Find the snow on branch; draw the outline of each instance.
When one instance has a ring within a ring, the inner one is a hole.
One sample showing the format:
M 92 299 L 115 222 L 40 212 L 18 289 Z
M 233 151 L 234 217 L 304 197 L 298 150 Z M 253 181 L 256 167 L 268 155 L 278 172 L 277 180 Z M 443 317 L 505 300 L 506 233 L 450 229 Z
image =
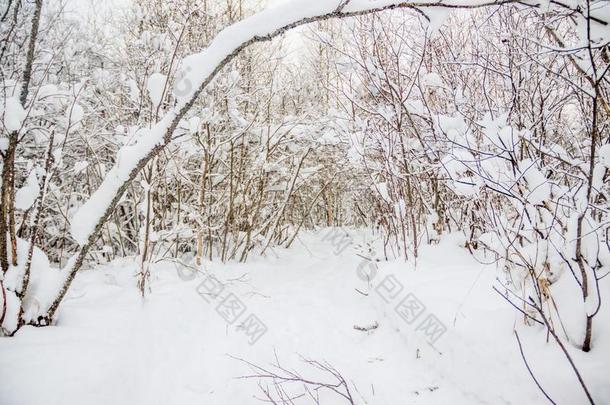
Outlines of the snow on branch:
M 175 106 L 168 109 L 164 117 L 149 129 L 141 129 L 135 142 L 124 146 L 118 153 L 114 166 L 108 173 L 99 187 L 71 220 L 71 234 L 80 246 L 75 265 L 65 271 L 69 273 L 64 286 L 48 312 L 51 317 L 65 294 L 89 249 L 95 241 L 101 228 L 112 212 L 129 184 L 144 166 L 172 141 L 173 135 L 180 122 L 187 114 L 199 96 L 219 72 L 245 48 L 255 43 L 272 40 L 292 28 L 317 21 L 358 16 L 397 8 L 410 9 L 420 13 L 430 20 L 435 13 L 426 13 L 432 9 L 469 9 L 513 4 L 523 7 L 538 7 L 547 11 L 552 9 L 572 16 L 580 21 L 592 21 L 593 40 L 606 43 L 610 37 L 610 6 L 603 2 L 588 15 L 568 1 L 500 0 L 446 0 L 414 1 L 380 0 L 293 0 L 281 6 L 263 11 L 226 28 L 215 37 L 207 48 L 196 54 L 187 57 L 181 62 L 173 91 L 177 101 Z
M 115 197 L 123 184 L 131 179 L 133 170 L 139 167 L 140 162 L 147 160 L 147 156 L 158 146 L 163 143 L 164 136 L 176 114 L 171 111 L 150 130 L 141 130 L 135 143 L 123 146 L 118 152 L 114 166 L 106 175 L 102 183 L 89 199 L 78 211 L 72 219 L 71 228 L 71 235 L 80 246 L 85 245 L 95 230 L 96 226 L 104 217 L 104 213 L 110 208 Z
M 124 187 L 153 156 L 155 149 L 170 143 L 175 128 L 192 106 L 199 95 L 220 71 L 225 66 L 245 48 L 254 43 L 270 40 L 295 27 L 317 21 L 362 15 L 397 8 L 409 8 L 419 11 L 425 15 L 425 8 L 475 8 L 506 5 L 511 3 L 534 7 L 540 7 L 539 1 L 493 0 L 398 1 L 394 0 L 295 0 L 277 7 L 268 9 L 227 27 L 217 35 L 207 48 L 201 52 L 187 57 L 182 61 L 176 84 L 173 91 L 179 102 L 151 129 L 143 132 L 134 144 L 124 146 L 119 152 L 114 166 L 109 172 L 98 189 L 80 209 L 72 220 L 71 234 L 80 246 L 92 243 L 97 230 L 109 215 Z M 610 19 L 609 7 L 601 7 L 594 16 L 603 30 L 604 38 L 610 38 L 610 31 L 608 27 Z M 566 2 L 551 1 L 549 7 L 578 12 Z

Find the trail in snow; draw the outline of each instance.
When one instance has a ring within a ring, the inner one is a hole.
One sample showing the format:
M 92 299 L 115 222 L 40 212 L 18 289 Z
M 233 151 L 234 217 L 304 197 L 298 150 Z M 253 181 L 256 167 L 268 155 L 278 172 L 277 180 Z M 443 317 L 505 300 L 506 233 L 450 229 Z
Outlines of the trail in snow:
M 368 283 L 357 270 L 361 260 L 352 249 L 365 235 L 355 232 L 352 245 L 336 256 L 335 247 L 323 234 L 307 234 L 292 250 L 276 249 L 266 258 L 255 258 L 247 264 L 206 263 L 204 273 L 187 282 L 180 278 L 173 263 L 161 262 L 152 269 L 151 291 L 143 302 L 135 285 L 133 261 L 125 259 L 80 274 L 62 309 L 58 326 L 45 328 L 25 328 L 13 339 L 0 339 L 0 403 L 13 405 L 128 404 L 252 404 L 260 394 L 255 380 L 235 379 L 252 371 L 232 356 L 265 366 L 278 358 L 284 366 L 309 376 L 316 373 L 302 363 L 300 356 L 331 363 L 351 384 L 357 404 L 546 404 L 529 378 L 517 352 L 512 332 L 515 312 L 490 290 L 497 270 L 477 264 L 460 246 L 457 237 L 446 238 L 440 245 L 425 248 L 417 264 L 400 262 L 379 262 L 377 275 Z M 246 305 L 246 314 L 256 314 L 269 330 L 252 346 L 244 332 L 229 324 L 217 313 L 214 302 L 208 302 L 196 292 L 203 279 L 211 273 L 225 284 L 225 293 L 233 293 Z M 535 330 L 523 330 L 524 336 L 536 343 L 537 359 L 553 369 L 552 380 L 544 381 L 562 403 L 581 403 L 582 397 L 553 347 L 543 347 L 544 337 Z M 421 319 L 408 325 L 394 310 L 399 301 L 410 293 L 426 307 Z M 432 314 L 448 328 L 431 349 L 424 334 L 416 326 L 427 314 Z M 390 275 L 403 286 L 395 301 L 387 303 L 377 287 Z M 585 370 L 597 394 L 604 390 L 600 369 Z M 322 404 L 342 404 L 338 396 L 322 395 Z M 354 326 L 368 326 L 376 323 L 380 326 L 371 332 L 355 331 Z

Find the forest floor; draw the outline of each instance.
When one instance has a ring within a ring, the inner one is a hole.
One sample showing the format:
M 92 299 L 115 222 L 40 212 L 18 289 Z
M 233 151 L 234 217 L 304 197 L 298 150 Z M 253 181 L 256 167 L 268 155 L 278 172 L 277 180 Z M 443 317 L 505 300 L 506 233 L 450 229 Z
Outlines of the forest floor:
M 315 365 L 328 364 L 345 379 L 355 404 L 547 404 L 525 368 L 512 330 L 517 326 L 529 362 L 541 383 L 558 404 L 585 404 L 585 399 L 566 360 L 539 327 L 524 327 L 513 309 L 491 289 L 500 273 L 495 266 L 477 263 L 461 245 L 460 237 L 451 234 L 437 245 L 423 247 L 417 261 L 382 261 L 373 267 L 356 255 L 354 248 L 367 239 L 367 235 L 353 231 L 348 239 L 338 240 L 334 229 L 302 235 L 290 249 L 275 249 L 264 257 L 253 257 L 247 264 L 207 262 L 197 274 L 166 260 L 151 267 L 150 290 L 143 300 L 136 286 L 134 259 L 122 259 L 81 272 L 61 309 L 57 325 L 45 328 L 24 327 L 14 338 L 0 338 L 0 405 L 194 404 L 225 405 L 256 404 L 264 395 L 261 388 L 275 392 L 271 379 L 237 378 L 255 374 L 248 362 L 282 374 L 272 362 L 315 382 L 334 383 L 336 377 Z M 608 339 L 597 339 L 598 348 L 587 355 L 570 346 L 570 352 L 599 403 L 610 403 L 607 367 Z M 320 404 L 349 404 L 339 393 L 319 387 Z M 302 383 L 283 386 L 294 395 L 308 392 Z M 313 404 L 315 400 L 305 395 L 294 403 Z M 316 386 L 308 386 L 314 396 Z

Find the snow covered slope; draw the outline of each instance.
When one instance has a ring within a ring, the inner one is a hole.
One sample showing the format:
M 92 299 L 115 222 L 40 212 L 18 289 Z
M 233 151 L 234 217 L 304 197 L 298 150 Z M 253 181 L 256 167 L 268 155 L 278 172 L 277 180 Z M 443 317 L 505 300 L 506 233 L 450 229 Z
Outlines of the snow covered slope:
M 479 264 L 461 247 L 459 237 L 447 237 L 438 245 L 424 248 L 417 263 L 381 262 L 374 266 L 355 255 L 354 250 L 366 237 L 359 232 L 339 241 L 331 229 L 317 233 L 305 235 L 290 250 L 276 249 L 266 258 L 254 258 L 248 264 L 205 263 L 205 273 L 196 275 L 170 262 L 159 262 L 152 271 L 151 291 L 143 301 L 135 285 L 133 261 L 125 259 L 81 273 L 62 308 L 59 325 L 40 329 L 25 327 L 13 338 L 0 339 L 0 405 L 143 404 L 253 404 L 262 395 L 255 379 L 237 379 L 254 372 L 240 358 L 264 367 L 276 361 L 306 377 L 329 380 L 329 376 L 304 363 L 301 357 L 331 364 L 345 379 L 356 404 L 547 404 L 528 375 L 518 351 L 512 330 L 517 318 L 511 308 L 490 289 L 496 277 L 496 268 Z M 539 329 L 518 327 L 528 356 L 548 392 L 561 404 L 584 404 L 583 396 L 561 354 Z M 610 402 L 608 378 L 603 371 L 608 359 L 600 355 L 609 349 L 597 341 L 599 348 L 588 355 L 571 350 L 599 403 Z M 321 390 L 320 404 L 341 404 L 349 402 L 332 392 Z M 314 400 L 304 397 L 294 403 L 311 404 Z M 233 312 L 226 310 L 231 302 L 236 305 Z M 255 329 L 252 315 L 261 322 Z M 302 390 L 300 385 L 289 389 Z

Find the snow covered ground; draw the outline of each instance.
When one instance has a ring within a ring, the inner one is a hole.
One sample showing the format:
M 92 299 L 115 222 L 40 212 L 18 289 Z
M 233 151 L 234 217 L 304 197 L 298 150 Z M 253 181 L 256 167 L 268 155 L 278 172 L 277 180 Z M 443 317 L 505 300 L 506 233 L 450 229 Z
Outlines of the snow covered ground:
M 332 382 L 332 377 L 305 363 L 302 358 L 326 362 L 342 373 L 356 404 L 547 404 L 529 376 L 518 351 L 512 328 L 517 325 L 529 361 L 544 387 L 558 404 L 585 404 L 585 398 L 566 362 L 553 343 L 546 344 L 542 329 L 521 327 L 514 310 L 491 289 L 498 270 L 478 263 L 461 247 L 459 236 L 446 237 L 438 245 L 423 247 L 418 263 L 380 262 L 375 266 L 355 255 L 355 248 L 368 238 L 363 233 L 353 232 L 349 239 L 339 240 L 332 229 L 303 235 L 290 249 L 277 249 L 266 257 L 254 257 L 246 264 L 205 263 L 204 272 L 196 275 L 168 261 L 157 263 L 152 270 L 150 293 L 143 301 L 135 285 L 136 264 L 129 258 L 80 273 L 62 308 L 57 326 L 42 328 L 25 327 L 13 338 L 0 338 L 0 405 L 141 404 L 252 404 L 263 395 L 256 379 L 237 379 L 254 373 L 250 367 L 236 357 L 266 368 L 275 361 L 307 378 Z M 609 345 L 606 331 L 599 327 L 594 351 L 588 354 L 569 348 L 598 403 L 610 403 L 610 379 L 607 374 Z M 321 389 L 320 404 L 348 404 L 342 396 Z M 314 400 L 304 397 L 294 403 L 312 404 Z M 608 325 L 608 310 L 598 316 Z M 226 310 L 229 303 L 238 303 L 233 312 Z M 256 327 L 255 315 L 267 330 Z M 288 389 L 303 392 L 301 383 Z M 262 380 L 261 387 L 267 387 L 271 381 Z

